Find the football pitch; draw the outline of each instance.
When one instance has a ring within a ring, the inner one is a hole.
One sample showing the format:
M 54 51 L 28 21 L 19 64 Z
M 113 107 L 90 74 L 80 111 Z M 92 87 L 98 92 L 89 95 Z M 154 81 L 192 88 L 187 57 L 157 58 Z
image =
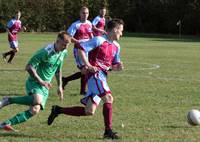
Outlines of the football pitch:
M 114 98 L 113 111 L 113 130 L 118 132 L 122 139 L 115 141 L 124 142 L 199 142 L 200 126 L 193 127 L 188 125 L 186 118 L 187 111 L 193 108 L 200 109 L 200 38 L 190 37 L 182 37 L 181 39 L 176 36 L 166 35 L 125 34 L 120 40 L 121 50 L 121 60 L 123 61 L 125 68 L 123 72 L 110 72 L 108 78 L 108 82 Z M 80 80 L 73 81 L 68 84 L 64 92 L 64 100 L 61 102 L 56 94 L 57 85 L 54 77 L 53 82 L 53 87 L 50 91 L 49 98 L 46 105 L 45 111 L 41 111 L 38 115 L 32 118 L 25 123 L 13 127 L 20 132 L 6 132 L 0 129 L 0 142 L 93 142 L 112 141 L 110 140 L 104 140 L 102 137 L 104 131 L 102 111 L 102 103 L 101 103 L 94 116 L 84 117 L 73 117 L 64 115 L 60 115 L 51 126 L 47 126 L 47 119 L 51 109 L 51 106 L 57 104 L 63 106 L 68 106 L 81 105 L 79 101 L 83 97 L 79 94 Z M 25 80 L 28 75 L 25 71 L 25 66 L 28 60 L 33 54 L 37 50 L 54 41 L 56 37 L 56 33 L 47 33 L 43 34 L 35 33 L 20 33 L 19 38 L 20 51 L 17 54 L 12 64 L 7 64 L 0 60 L 0 100 L 5 96 L 20 96 L 25 94 Z M 11 105 L 0 110 L 0 122 L 22 111 L 27 110 L 28 106 Z M 75 65 L 72 52 L 73 45 L 71 45 L 63 67 L 63 75 L 66 76 L 78 71 Z M 7 40 L 7 34 L 0 34 L 0 53 L 9 50 Z

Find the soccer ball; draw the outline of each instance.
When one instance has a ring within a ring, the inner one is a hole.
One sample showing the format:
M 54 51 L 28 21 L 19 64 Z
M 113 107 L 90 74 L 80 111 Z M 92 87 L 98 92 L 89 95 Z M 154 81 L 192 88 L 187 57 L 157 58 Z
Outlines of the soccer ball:
M 187 122 L 191 125 L 193 126 L 200 125 L 200 111 L 196 109 L 192 109 L 188 112 L 187 117 Z

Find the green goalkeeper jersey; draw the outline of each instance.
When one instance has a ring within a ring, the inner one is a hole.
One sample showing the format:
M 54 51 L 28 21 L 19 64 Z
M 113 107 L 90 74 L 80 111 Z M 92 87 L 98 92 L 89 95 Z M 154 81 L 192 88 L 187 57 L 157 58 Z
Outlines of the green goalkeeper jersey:
M 33 56 L 29 61 L 28 64 L 32 65 L 36 70 L 38 75 L 39 75 L 42 80 L 49 82 L 51 82 L 51 81 L 57 70 L 57 69 L 61 69 L 62 67 L 65 56 L 67 56 L 67 50 L 62 51 L 60 52 L 56 52 L 54 48 L 54 44 L 49 44 L 47 47 L 40 50 L 36 52 Z M 32 81 L 35 80 L 32 76 L 29 76 L 28 80 Z

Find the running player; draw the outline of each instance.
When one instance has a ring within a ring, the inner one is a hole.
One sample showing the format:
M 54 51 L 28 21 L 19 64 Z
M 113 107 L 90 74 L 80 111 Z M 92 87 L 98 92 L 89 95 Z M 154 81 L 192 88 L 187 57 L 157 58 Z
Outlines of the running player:
M 26 121 L 38 113 L 45 108 L 45 105 L 48 97 L 49 91 L 49 90 L 52 86 L 50 82 L 55 74 L 57 82 L 58 88 L 57 92 L 61 100 L 62 98 L 63 100 L 62 78 L 62 74 L 61 70 L 63 63 L 64 58 L 67 54 L 67 50 L 66 50 L 69 45 L 71 41 L 71 36 L 70 36 L 65 32 L 60 32 L 57 37 L 57 39 L 55 43 L 50 44 L 44 48 L 35 53 L 26 66 L 26 70 L 29 74 L 29 76 L 26 82 L 26 91 L 27 95 L 23 96 L 15 97 L 4 97 L 0 103 L 0 109 L 7 105 L 13 104 L 17 104 L 30 106 L 29 109 L 16 115 L 13 117 L 4 121 L 0 124 L 0 128 L 4 129 L 5 130 L 15 130 L 12 126 Z
M 80 57 L 84 63 L 86 65 L 87 69 L 90 73 L 87 74 L 88 82 L 88 90 L 86 96 L 80 101 L 86 106 L 61 107 L 56 105 L 52 107 L 51 113 L 48 118 L 48 125 L 51 125 L 56 117 L 60 114 L 64 114 L 74 116 L 80 116 L 93 115 L 101 100 L 104 102 L 103 106 L 104 126 L 105 124 L 104 138 L 113 139 L 118 139 L 119 137 L 117 133 L 112 131 L 112 108 L 113 98 L 111 92 L 107 83 L 107 76 L 109 68 L 112 68 L 113 71 L 119 71 L 123 69 L 123 65 L 120 59 L 120 47 L 116 40 L 119 40 L 120 36 L 122 36 L 124 22 L 119 19 L 114 19 L 109 21 L 107 25 L 107 35 L 99 36 L 95 37 L 87 42 L 80 43 L 78 47 L 79 48 L 78 52 Z M 90 52 L 89 60 L 87 59 L 86 54 Z
M 75 60 L 78 68 L 81 72 L 77 72 L 67 77 L 63 77 L 62 79 L 63 83 L 63 90 L 69 81 L 75 80 L 81 78 L 81 85 L 80 94 L 83 94 L 83 96 L 86 92 L 86 82 L 87 82 L 85 77 L 86 71 L 84 64 L 83 64 L 78 56 L 78 52 L 77 44 L 83 42 L 87 41 L 93 37 L 92 29 L 92 25 L 90 21 L 88 19 L 87 21 L 89 14 L 89 9 L 86 7 L 82 7 L 80 11 L 80 20 L 77 21 L 73 23 L 72 24 L 68 29 L 67 31 L 72 37 L 72 42 L 75 42 L 73 51 Z
M 7 25 L 8 39 L 11 50 L 2 54 L 3 58 L 4 61 L 8 63 L 12 63 L 11 62 L 13 59 L 15 55 L 19 50 L 18 41 L 17 35 L 18 33 L 22 28 L 20 19 L 21 15 L 21 12 L 19 11 L 17 11 L 15 17 L 16 18 L 11 19 L 8 23 Z M 8 60 L 8 62 L 6 59 L 7 55 L 8 57 L 10 54 L 10 56 Z M 25 26 L 24 28 L 23 26 L 24 30 L 26 30 Z
M 93 32 L 94 36 L 101 36 L 102 34 L 106 34 L 105 29 L 104 31 L 105 27 L 105 21 L 106 9 L 107 8 L 103 7 L 99 10 L 99 15 L 95 17 L 93 21 L 92 22 L 93 28 Z

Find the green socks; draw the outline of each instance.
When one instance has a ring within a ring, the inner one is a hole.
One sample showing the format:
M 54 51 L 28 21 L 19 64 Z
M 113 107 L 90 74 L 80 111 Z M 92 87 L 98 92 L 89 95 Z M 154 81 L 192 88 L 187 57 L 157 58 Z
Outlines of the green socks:
M 26 121 L 34 115 L 29 111 L 31 110 L 26 110 L 28 111 L 25 111 L 16 115 L 13 117 L 3 122 L 6 124 L 15 125 Z
M 30 96 L 26 96 L 14 97 L 10 97 L 9 100 L 10 105 L 11 104 L 15 104 L 28 105 L 32 105 L 33 104 L 34 96 L 32 95 L 28 95 Z
M 31 110 L 29 110 L 19 113 L 13 117 L 3 122 L 6 124 L 15 125 L 26 121 L 34 115 L 29 111 Z M 16 97 L 10 97 L 9 99 L 9 103 L 12 104 L 30 105 L 32 105 L 34 100 L 34 96 L 32 95 L 28 96 L 24 96 Z

